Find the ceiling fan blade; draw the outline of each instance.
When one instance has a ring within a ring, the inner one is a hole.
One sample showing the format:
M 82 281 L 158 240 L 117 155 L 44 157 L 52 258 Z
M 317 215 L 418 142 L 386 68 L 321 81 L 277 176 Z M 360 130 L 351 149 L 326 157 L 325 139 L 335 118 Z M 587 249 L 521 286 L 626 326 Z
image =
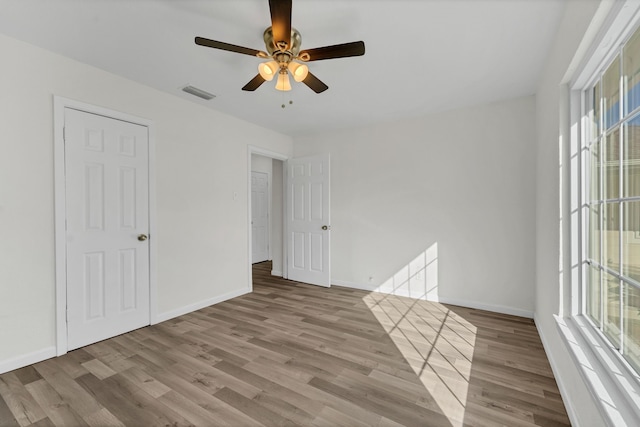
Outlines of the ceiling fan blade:
M 305 84 L 314 91 L 314 92 L 319 93 L 323 92 L 328 89 L 328 86 L 320 80 L 314 75 L 310 72 L 309 72 L 306 77 L 302 82 Z
M 242 88 L 242 90 L 247 91 L 254 91 L 267 80 L 263 79 L 260 74 L 258 74 Z
M 364 55 L 365 51 L 365 45 L 363 41 L 354 42 L 341 44 L 321 47 L 302 51 L 299 54 L 299 58 L 304 61 L 314 61 L 328 59 L 358 56 Z M 303 58 L 308 55 L 308 60 Z
M 271 16 L 273 40 L 276 45 L 275 47 L 281 50 L 289 49 L 291 44 L 291 22 L 292 0 L 269 0 L 269 4 Z M 283 42 L 286 46 L 278 46 L 279 42 Z
M 214 48 L 248 55 L 252 56 L 256 56 L 265 58 L 269 56 L 265 52 L 254 49 L 248 48 L 227 43 L 208 39 L 200 37 L 195 37 L 195 43 L 202 46 Z

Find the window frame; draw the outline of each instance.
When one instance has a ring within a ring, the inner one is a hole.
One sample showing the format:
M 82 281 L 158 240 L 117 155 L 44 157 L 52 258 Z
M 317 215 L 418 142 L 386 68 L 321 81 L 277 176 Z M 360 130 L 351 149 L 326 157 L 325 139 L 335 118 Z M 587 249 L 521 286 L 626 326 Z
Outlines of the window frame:
M 609 52 L 608 59 L 599 70 L 593 74 L 587 84 L 573 89 L 581 91 L 580 114 L 582 124 L 579 136 L 580 142 L 581 169 L 579 186 L 581 217 L 588 226 L 582 227 L 580 259 L 581 269 L 579 292 L 580 309 L 577 315 L 582 315 L 600 337 L 605 340 L 635 381 L 640 382 L 640 366 L 636 368 L 624 357 L 625 344 L 624 323 L 624 291 L 628 285 L 640 290 L 640 283 L 624 274 L 624 245 L 622 237 L 625 203 L 640 201 L 640 196 L 624 197 L 624 167 L 625 125 L 640 117 L 640 105 L 630 112 L 626 112 L 626 96 L 623 76 L 624 70 L 624 47 L 636 32 L 640 30 L 640 23 L 636 23 L 625 30 L 623 41 Z M 605 297 L 605 283 L 607 274 L 618 280 L 620 317 L 617 342 L 606 334 Z M 615 271 L 603 260 L 606 254 L 604 230 L 608 204 L 614 204 L 618 217 L 618 267 Z M 617 122 L 609 124 L 606 119 L 607 114 L 604 103 L 604 77 L 614 62 L 618 60 L 618 103 Z M 608 162 L 606 152 L 610 139 L 618 131 L 618 152 L 617 159 L 610 161 L 617 163 L 618 171 L 617 195 L 611 198 L 607 193 L 606 166 Z M 588 288 L 591 268 L 598 269 L 600 285 L 599 325 L 589 314 L 587 304 Z M 590 216 L 594 205 L 599 207 L 599 242 L 598 260 L 589 258 L 589 247 L 591 240 Z M 595 136 L 592 132 L 593 121 L 589 113 L 589 108 L 596 108 L 588 102 L 597 84 L 599 88 L 601 104 L 599 108 L 598 132 Z M 592 200 L 593 171 L 591 169 L 591 146 L 598 143 L 599 172 L 598 183 L 598 199 Z
M 563 174 L 562 197 L 563 236 L 562 267 L 571 274 L 564 274 L 562 282 L 566 298 L 561 302 L 560 313 L 555 317 L 560 334 L 574 359 L 575 363 L 604 418 L 612 425 L 634 425 L 640 417 L 640 369 L 635 370 L 595 323 L 587 313 L 589 270 L 593 264 L 588 262 L 590 239 L 590 179 L 591 153 L 589 149 L 592 141 L 600 141 L 599 152 L 600 165 L 604 163 L 605 136 L 619 128 L 619 181 L 617 203 L 620 224 L 618 230 L 623 229 L 621 212 L 624 208 L 622 180 L 623 176 L 622 163 L 624 136 L 622 130 L 626 118 L 633 118 L 640 113 L 640 107 L 625 115 L 624 83 L 619 81 L 619 115 L 617 123 L 605 130 L 603 124 L 606 113 L 600 105 L 599 132 L 596 138 L 591 135 L 590 118 L 587 113 L 589 91 L 599 81 L 602 100 L 602 77 L 613 60 L 619 55 L 621 75 L 623 71 L 622 47 L 640 26 L 640 3 L 627 0 L 615 4 L 597 34 L 593 35 L 589 48 L 584 51 L 578 67 L 570 67 L 560 102 L 561 113 L 567 113 L 568 122 L 561 124 L 561 135 L 568 135 L 569 143 L 565 144 L 561 156 Z M 604 256 L 603 225 L 607 200 L 602 175 L 598 181 L 599 187 L 600 224 L 599 259 L 597 266 L 600 270 L 600 324 L 604 323 L 604 272 L 612 272 L 601 262 Z M 618 248 L 620 260 L 616 277 L 620 286 L 620 324 L 623 323 L 623 287 L 625 282 L 622 278 L 623 266 L 622 238 L 619 234 Z M 600 166 L 600 174 L 605 173 Z

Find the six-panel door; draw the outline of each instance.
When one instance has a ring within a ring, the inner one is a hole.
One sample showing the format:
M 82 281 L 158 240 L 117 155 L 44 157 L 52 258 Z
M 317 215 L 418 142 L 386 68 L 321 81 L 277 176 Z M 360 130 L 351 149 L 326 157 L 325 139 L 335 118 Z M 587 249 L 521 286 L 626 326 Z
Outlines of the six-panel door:
M 65 154 L 67 233 L 67 292 L 68 348 L 70 350 L 120 334 L 149 324 L 149 247 L 147 238 L 149 209 L 148 182 L 148 132 L 147 127 L 67 108 L 65 112 Z
M 324 286 L 330 286 L 330 266 L 329 251 L 330 247 L 329 190 L 329 156 L 324 154 L 316 156 L 292 159 L 287 162 L 288 172 L 288 198 L 287 202 L 288 214 L 287 228 L 288 238 L 288 279 Z

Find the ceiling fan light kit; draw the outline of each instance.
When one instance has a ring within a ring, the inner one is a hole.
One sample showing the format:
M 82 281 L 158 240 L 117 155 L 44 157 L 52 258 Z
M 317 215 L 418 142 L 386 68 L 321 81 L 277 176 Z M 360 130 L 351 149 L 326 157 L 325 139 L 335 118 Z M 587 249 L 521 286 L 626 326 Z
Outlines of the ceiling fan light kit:
M 271 81 L 274 77 L 279 71 L 279 66 L 277 62 L 272 60 L 268 62 L 262 63 L 258 65 L 258 70 L 261 77 L 266 81 Z
M 263 36 L 267 52 L 199 37 L 195 37 L 195 43 L 199 45 L 258 57 L 264 59 L 272 59 L 258 65 L 258 74 L 241 89 L 247 91 L 255 91 L 264 81 L 272 81 L 277 74 L 276 90 L 287 91 L 291 90 L 289 75 L 290 73 L 296 82 L 302 82 L 315 92 L 320 93 L 328 89 L 327 85 L 310 73 L 307 65 L 299 62 L 303 62 L 365 55 L 365 46 L 363 41 L 327 46 L 301 51 L 301 35 L 296 29 L 291 27 L 291 20 L 292 0 L 269 0 L 272 25 L 264 31 Z
M 304 81 L 307 76 L 309 72 L 308 68 L 305 64 L 301 64 L 294 62 L 290 62 L 288 65 L 288 69 L 291 73 L 293 77 L 296 82 L 300 82 Z
M 286 71 L 284 72 L 280 72 L 278 76 L 277 84 L 276 85 L 276 89 L 282 91 L 289 91 L 293 88 L 291 86 L 289 77 L 287 72 Z

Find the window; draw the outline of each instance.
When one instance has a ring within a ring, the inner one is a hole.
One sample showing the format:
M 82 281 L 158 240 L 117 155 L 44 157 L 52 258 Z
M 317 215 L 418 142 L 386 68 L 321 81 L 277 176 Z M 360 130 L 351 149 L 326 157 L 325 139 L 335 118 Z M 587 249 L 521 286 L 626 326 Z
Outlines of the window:
M 592 78 L 592 82 L 583 93 L 584 117 L 588 117 L 588 126 L 583 139 L 586 169 L 583 179 L 586 198 L 586 237 L 583 241 L 587 266 L 582 285 L 584 305 L 584 312 L 594 327 L 600 331 L 633 369 L 640 373 L 640 30 L 638 28 L 616 52 L 615 56 L 603 70 Z
M 561 82 L 559 104 L 561 114 L 559 131 L 561 194 L 561 241 L 559 313 L 555 318 L 560 334 L 605 425 L 637 425 L 640 417 L 640 3 L 636 0 L 622 0 L 613 2 L 601 2 L 575 56 L 570 63 L 568 76 Z M 574 409 L 572 419 L 582 419 L 577 408 L 583 403 L 570 399 Z M 582 399 L 586 390 L 579 390 Z

